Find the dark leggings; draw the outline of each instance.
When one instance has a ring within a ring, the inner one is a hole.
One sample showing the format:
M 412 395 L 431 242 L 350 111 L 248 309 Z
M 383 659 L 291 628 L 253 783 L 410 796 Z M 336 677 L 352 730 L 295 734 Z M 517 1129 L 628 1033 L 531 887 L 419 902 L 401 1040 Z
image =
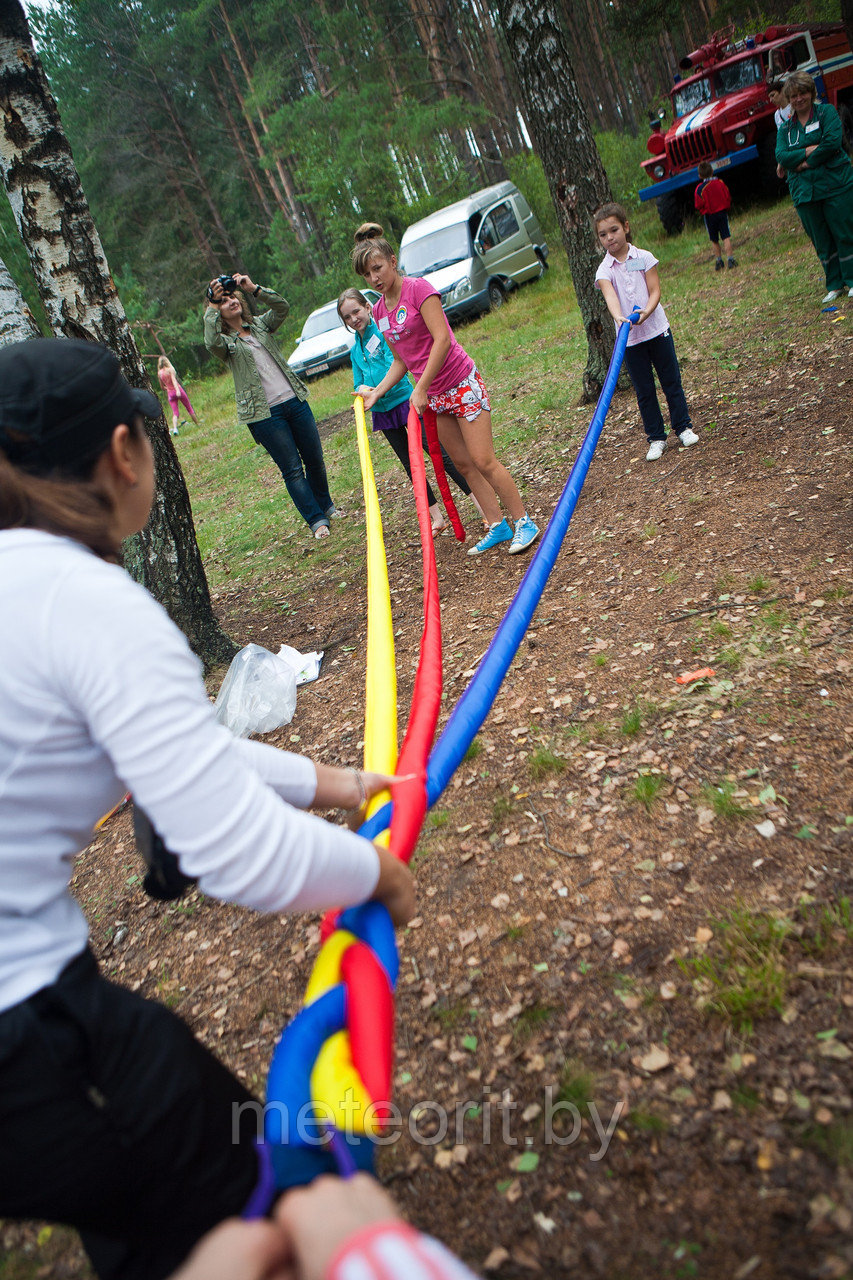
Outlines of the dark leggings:
M 168 1009 L 103 979 L 89 950 L 69 964 L 56 982 L 0 1015 L 0 1217 L 45 1219 L 77 1227 L 97 1274 L 104 1280 L 161 1280 L 175 1270 L 201 1236 L 225 1217 L 242 1213 L 257 1180 L 255 1126 L 248 1103 L 252 1096 Z
M 389 444 L 401 462 L 410 481 L 412 477 L 410 462 L 407 428 L 403 427 L 381 430 Z M 464 494 L 469 495 L 471 491 L 467 482 L 452 462 L 442 446 L 441 453 L 446 475 L 453 480 Z M 438 500 L 428 481 L 427 484 L 427 493 L 428 505 L 433 506 Z M 425 428 L 422 423 L 422 441 L 424 452 L 429 457 L 427 437 Z

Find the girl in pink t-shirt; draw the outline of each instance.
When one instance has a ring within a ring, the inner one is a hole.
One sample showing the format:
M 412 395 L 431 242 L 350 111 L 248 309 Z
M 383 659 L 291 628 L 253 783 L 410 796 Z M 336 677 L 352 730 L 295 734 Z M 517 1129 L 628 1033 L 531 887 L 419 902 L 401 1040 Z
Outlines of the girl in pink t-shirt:
M 592 214 L 595 231 L 606 253 L 596 273 L 595 281 L 618 328 L 637 305 L 640 309 L 640 320 L 631 328 L 625 353 L 625 365 L 634 388 L 649 445 L 646 460 L 660 460 L 666 447 L 666 431 L 655 389 L 654 376 L 656 372 L 669 409 L 671 428 L 686 448 L 699 442 L 693 429 L 668 320 L 660 302 L 661 290 L 655 255 L 633 246 L 627 215 L 623 207 L 615 203 L 606 203 Z
M 539 528 L 526 513 L 521 496 L 508 470 L 495 456 L 491 427 L 491 408 L 486 387 L 474 363 L 452 333 L 435 288 L 424 279 L 402 277 L 393 250 L 377 224 L 368 224 L 357 233 L 353 261 L 355 270 L 383 295 L 374 305 L 373 316 L 395 359 L 381 383 L 362 396 L 368 410 L 410 371 L 417 380 L 409 401 L 420 415 L 428 405 L 436 413 L 439 439 L 460 472 L 464 475 L 488 523 L 489 529 L 468 554 L 476 556 L 503 542 L 509 542 L 510 555 L 527 550 L 539 535 Z M 501 510 L 501 501 L 515 524 L 514 532 Z
M 171 430 L 171 435 L 177 435 L 178 431 L 180 415 L 180 404 L 184 405 L 193 421 L 198 426 L 198 421 L 185 389 L 179 382 L 175 368 L 164 354 L 158 358 L 158 377 L 161 385 L 167 394 L 173 418 L 173 424 Z

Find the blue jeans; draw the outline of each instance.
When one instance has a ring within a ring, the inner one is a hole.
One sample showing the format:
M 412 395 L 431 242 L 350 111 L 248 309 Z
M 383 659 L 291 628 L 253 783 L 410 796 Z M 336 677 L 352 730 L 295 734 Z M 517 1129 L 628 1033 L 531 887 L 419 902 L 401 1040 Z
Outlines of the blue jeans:
M 625 365 L 636 394 L 645 432 L 649 441 L 666 440 L 666 432 L 655 388 L 654 373 L 656 372 L 668 405 L 672 430 L 679 435 L 684 431 L 693 428 L 681 381 L 680 371 L 671 333 L 668 329 L 664 334 L 626 347 Z
M 291 499 L 299 513 L 313 531 L 321 525 L 329 525 L 329 513 L 334 505 L 330 494 L 320 438 L 312 411 L 307 403 L 294 398 L 283 403 L 270 407 L 270 418 L 249 425 L 249 430 L 255 441 L 265 449 L 279 468 Z

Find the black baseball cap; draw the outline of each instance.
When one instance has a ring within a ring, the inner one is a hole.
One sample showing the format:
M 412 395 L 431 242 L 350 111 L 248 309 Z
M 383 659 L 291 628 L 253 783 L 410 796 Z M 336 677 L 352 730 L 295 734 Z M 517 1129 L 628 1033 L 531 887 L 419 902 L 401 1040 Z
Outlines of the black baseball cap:
M 73 339 L 33 339 L 0 348 L 0 445 L 11 462 L 39 473 L 93 455 L 108 442 L 115 427 L 121 423 L 130 424 L 139 414 L 152 419 L 160 418 L 162 411 L 158 399 L 150 392 L 131 387 L 122 374 L 118 360 L 111 351 L 97 343 Z

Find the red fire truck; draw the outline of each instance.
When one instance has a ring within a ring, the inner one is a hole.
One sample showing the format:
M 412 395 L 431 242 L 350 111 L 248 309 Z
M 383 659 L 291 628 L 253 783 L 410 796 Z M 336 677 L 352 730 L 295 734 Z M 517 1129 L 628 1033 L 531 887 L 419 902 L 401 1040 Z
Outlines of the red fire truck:
M 654 185 L 639 191 L 641 201 L 655 199 L 663 227 L 671 234 L 682 230 L 685 210 L 693 207 L 692 192 L 698 181 L 697 165 L 706 160 L 728 181 L 729 171 L 739 171 L 755 191 L 777 192 L 781 189 L 776 174 L 774 109 L 767 96 L 766 79 L 785 76 L 795 70 L 806 72 L 815 79 L 820 100 L 834 104 L 841 117 L 848 152 L 853 148 L 853 55 L 842 23 L 772 26 L 759 34 L 735 41 L 732 29 L 716 33 L 707 44 L 683 57 L 671 94 L 673 122 L 665 135 L 665 151 L 642 162 Z

